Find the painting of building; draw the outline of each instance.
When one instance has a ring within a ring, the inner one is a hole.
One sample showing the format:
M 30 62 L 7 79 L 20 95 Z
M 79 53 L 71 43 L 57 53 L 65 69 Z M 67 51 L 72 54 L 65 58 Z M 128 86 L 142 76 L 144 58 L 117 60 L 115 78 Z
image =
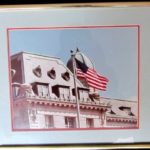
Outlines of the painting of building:
M 62 62 L 60 58 L 53 57 L 40 55 L 26 52 L 21 52 L 11 56 L 11 91 L 12 117 L 13 129 L 79 129 L 77 128 L 86 129 L 92 129 L 96 128 L 100 129 L 107 128 L 138 128 L 138 101 L 130 101 L 100 97 L 97 91 L 91 94 L 92 89 L 86 86 L 85 82 L 74 77 L 74 75 L 70 67 L 69 68 L 71 60 L 69 60 L 67 66 Z M 79 106 L 77 106 L 77 96 L 75 90 L 75 82 L 77 90 Z M 91 65 L 89 60 L 87 60 L 87 64 Z M 80 109 L 77 112 L 77 107 Z

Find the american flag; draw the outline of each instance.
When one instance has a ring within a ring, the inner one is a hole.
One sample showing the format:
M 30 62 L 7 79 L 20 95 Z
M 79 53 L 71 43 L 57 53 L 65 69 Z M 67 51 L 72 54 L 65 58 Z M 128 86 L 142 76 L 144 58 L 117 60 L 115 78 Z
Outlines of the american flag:
M 86 64 L 81 62 L 77 59 L 75 59 L 76 61 L 76 74 L 78 78 L 84 78 L 86 81 L 89 87 L 92 87 L 99 90 L 106 91 L 107 85 L 107 84 L 109 80 L 105 77 L 96 72 L 97 71 L 92 68 L 89 68 Z

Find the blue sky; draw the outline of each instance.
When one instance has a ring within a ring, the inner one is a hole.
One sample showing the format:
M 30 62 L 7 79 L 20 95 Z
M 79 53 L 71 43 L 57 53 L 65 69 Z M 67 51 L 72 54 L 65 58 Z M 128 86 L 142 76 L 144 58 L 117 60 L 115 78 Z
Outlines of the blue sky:
M 129 100 L 137 100 L 138 90 L 138 31 L 137 27 L 119 27 L 105 28 L 99 27 L 101 28 L 65 28 L 55 29 L 23 30 L 12 30 L 9 32 L 10 36 L 10 46 L 11 54 L 14 54 L 18 52 L 23 51 L 45 55 L 59 57 L 65 64 L 70 57 L 70 50 L 76 50 L 77 47 L 88 57 L 92 60 L 94 64 L 97 71 L 108 78 L 109 80 L 107 91 L 100 91 L 100 95 L 103 97 L 122 99 Z

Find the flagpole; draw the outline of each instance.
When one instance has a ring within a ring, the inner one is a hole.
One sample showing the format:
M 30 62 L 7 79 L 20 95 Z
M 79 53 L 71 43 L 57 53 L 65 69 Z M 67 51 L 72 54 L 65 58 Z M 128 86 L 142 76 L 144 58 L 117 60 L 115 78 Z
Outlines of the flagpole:
M 75 94 L 76 99 L 77 113 L 77 128 L 80 128 L 80 106 L 78 93 L 76 81 L 76 67 L 75 56 L 76 52 L 75 55 L 72 50 L 71 53 L 71 54 L 73 62 L 73 74 L 74 80 Z

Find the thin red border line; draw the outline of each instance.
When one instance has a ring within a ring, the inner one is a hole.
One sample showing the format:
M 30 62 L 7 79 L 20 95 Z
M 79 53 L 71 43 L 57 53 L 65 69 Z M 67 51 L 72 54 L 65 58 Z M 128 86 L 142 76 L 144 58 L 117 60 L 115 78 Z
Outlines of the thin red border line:
M 128 127 L 126 128 L 122 128 L 118 127 L 118 128 L 107 127 L 88 129 L 90 128 L 83 128 L 77 129 L 79 128 L 67 129 L 62 128 L 52 129 L 14 129 L 13 126 L 13 115 L 12 98 L 12 87 L 10 86 L 11 106 L 11 121 L 12 131 L 59 131 L 63 130 L 67 131 L 86 130 L 118 130 L 135 129 L 139 129 L 139 103 L 140 93 L 139 95 L 140 89 L 140 76 L 140 71 L 139 73 L 140 67 L 140 49 L 140 25 L 115 25 L 113 26 L 79 26 L 63 27 L 49 27 L 27 28 L 7 28 L 7 37 L 8 57 L 9 71 L 10 85 L 11 83 L 11 74 L 10 70 L 11 66 L 10 56 L 9 33 L 10 30 L 37 30 L 44 29 L 42 30 L 53 29 L 67 29 L 72 28 L 70 29 L 77 28 L 108 28 L 113 28 L 118 27 L 122 28 L 127 27 L 137 27 L 138 29 L 138 120 L 137 127 L 132 128 Z
M 121 27 L 119 28 L 126 27 L 137 27 L 140 25 L 135 25 L 137 24 L 133 25 L 121 25 L 107 26 L 63 26 L 65 27 L 62 26 L 58 27 L 60 26 L 54 27 L 28 27 L 24 28 L 26 27 L 18 28 L 8 28 L 8 30 L 37 30 L 44 29 L 42 30 L 55 29 L 68 29 L 83 28 L 117 28 Z
M 138 128 L 140 128 L 140 120 L 139 122 L 140 118 L 140 26 L 138 26 Z

